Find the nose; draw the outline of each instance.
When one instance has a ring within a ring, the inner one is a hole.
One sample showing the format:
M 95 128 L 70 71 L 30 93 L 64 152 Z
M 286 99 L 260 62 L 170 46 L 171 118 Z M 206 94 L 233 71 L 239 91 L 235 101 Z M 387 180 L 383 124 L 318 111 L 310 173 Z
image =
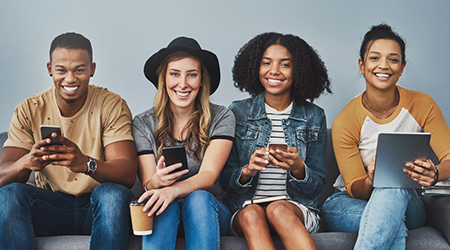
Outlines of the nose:
M 380 62 L 378 66 L 380 68 L 385 69 L 389 67 L 388 61 L 387 59 L 385 60 L 380 60 Z
M 178 86 L 183 89 L 187 87 L 188 85 L 187 81 L 187 77 L 186 75 L 182 75 L 180 78 L 180 82 L 179 82 Z
M 270 68 L 270 72 L 271 74 L 276 75 L 280 72 L 279 69 L 279 65 L 275 64 L 272 64 Z
M 69 83 L 73 83 L 76 82 L 76 77 L 75 77 L 73 72 L 68 71 L 65 77 L 65 81 Z

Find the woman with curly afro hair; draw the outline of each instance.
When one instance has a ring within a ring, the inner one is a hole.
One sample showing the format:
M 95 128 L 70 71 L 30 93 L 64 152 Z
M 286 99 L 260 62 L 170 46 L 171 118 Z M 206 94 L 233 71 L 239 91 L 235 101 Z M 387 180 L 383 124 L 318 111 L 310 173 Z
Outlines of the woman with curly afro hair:
M 265 33 L 257 36 L 242 47 L 236 56 L 233 71 L 235 86 L 253 96 L 247 99 L 233 102 L 230 107 L 236 118 L 236 133 L 233 147 L 221 177 L 222 185 L 227 192 L 225 199 L 226 204 L 234 214 L 231 220 L 231 225 L 235 234 L 246 237 L 249 249 L 275 249 L 270 233 L 275 233 L 279 235 L 286 249 L 318 249 L 309 233 L 318 231 L 319 227 L 318 205 L 316 197 L 322 189 L 325 182 L 326 127 L 326 119 L 323 109 L 312 103 L 324 91 L 331 93 L 330 84 L 325 66 L 313 48 L 300 38 L 294 35 L 274 33 Z M 246 205 L 245 201 L 270 198 L 272 202 Z M 270 147 L 275 144 L 279 146 Z

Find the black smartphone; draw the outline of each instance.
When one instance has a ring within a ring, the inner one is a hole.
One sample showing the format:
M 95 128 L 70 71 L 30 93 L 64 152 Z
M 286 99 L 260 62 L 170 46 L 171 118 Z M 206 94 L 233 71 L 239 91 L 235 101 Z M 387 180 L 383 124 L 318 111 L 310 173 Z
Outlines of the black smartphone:
M 53 132 L 58 134 L 61 135 L 61 130 L 59 126 L 43 125 L 41 125 L 40 128 L 41 134 L 41 138 L 44 139 L 49 138 L 51 141 L 50 145 L 62 145 L 62 143 L 58 140 L 52 137 L 51 136 L 51 135 Z
M 288 147 L 287 143 L 269 143 L 268 146 L 269 150 L 272 149 L 274 150 L 279 149 L 285 151 L 289 150 L 288 149 Z
M 185 147 L 183 146 L 171 146 L 169 147 L 164 147 L 162 151 L 163 151 L 163 155 L 165 159 L 165 163 L 166 167 L 167 167 L 176 163 L 182 163 L 182 166 L 179 168 L 171 172 L 177 172 L 188 168 L 186 153 Z

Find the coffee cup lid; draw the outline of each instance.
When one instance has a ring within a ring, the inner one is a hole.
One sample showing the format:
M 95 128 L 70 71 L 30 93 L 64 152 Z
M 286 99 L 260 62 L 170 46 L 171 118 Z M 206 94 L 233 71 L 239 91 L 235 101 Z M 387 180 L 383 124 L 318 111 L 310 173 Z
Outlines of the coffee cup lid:
M 137 201 L 139 200 L 139 197 L 135 197 L 137 198 L 133 198 L 130 202 L 130 205 L 135 206 L 144 206 L 150 198 L 150 197 L 147 198 L 142 202 Z

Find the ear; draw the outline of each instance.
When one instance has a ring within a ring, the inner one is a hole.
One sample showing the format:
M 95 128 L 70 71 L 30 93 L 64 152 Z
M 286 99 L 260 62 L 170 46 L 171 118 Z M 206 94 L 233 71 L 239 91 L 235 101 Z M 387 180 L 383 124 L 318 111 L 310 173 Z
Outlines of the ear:
M 405 61 L 402 66 L 402 68 L 400 72 L 400 76 L 401 76 L 403 72 L 406 65 L 406 61 Z
M 90 76 L 93 77 L 95 73 L 96 65 L 96 64 L 94 61 L 91 65 L 91 67 Z
M 52 67 L 50 62 L 48 62 L 47 65 L 47 69 L 50 76 L 52 76 Z
M 361 74 L 364 75 L 364 63 L 362 59 L 360 58 L 358 59 L 358 63 L 359 69 Z

